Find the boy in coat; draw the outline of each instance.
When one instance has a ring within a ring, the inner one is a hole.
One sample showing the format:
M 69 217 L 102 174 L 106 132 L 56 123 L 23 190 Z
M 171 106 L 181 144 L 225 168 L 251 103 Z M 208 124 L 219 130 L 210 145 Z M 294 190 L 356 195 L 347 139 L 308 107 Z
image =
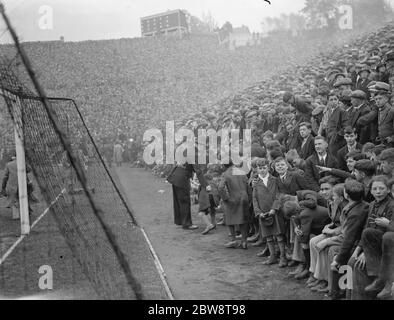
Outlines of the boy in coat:
M 270 265 L 278 263 L 275 253 L 274 237 L 277 241 L 282 254 L 282 249 L 284 252 L 284 240 L 285 228 L 283 216 L 281 212 L 271 211 L 279 194 L 279 188 L 276 178 L 269 174 L 269 162 L 265 159 L 258 159 L 256 162 L 257 171 L 258 175 L 256 180 L 253 185 L 253 204 L 255 216 L 259 218 L 261 237 L 266 239 L 270 255 L 268 260 L 263 263 L 266 265 Z

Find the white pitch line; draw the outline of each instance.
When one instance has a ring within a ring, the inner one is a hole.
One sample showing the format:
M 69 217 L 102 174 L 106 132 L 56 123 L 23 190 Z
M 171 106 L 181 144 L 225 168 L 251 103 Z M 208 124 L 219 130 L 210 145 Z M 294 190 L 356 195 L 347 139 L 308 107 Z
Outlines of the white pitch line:
M 174 300 L 174 297 L 168 284 L 166 279 L 166 275 L 158 257 L 146 233 L 144 229 L 142 227 L 140 228 L 148 244 L 150 250 L 153 256 L 156 267 L 158 270 L 160 278 L 165 288 L 165 290 L 170 300 Z
M 56 203 L 60 196 L 62 196 L 66 191 L 66 189 L 63 189 L 61 192 L 52 202 L 44 211 L 33 223 L 31 226 L 30 231 L 34 228 L 37 223 L 48 213 L 50 208 Z M 7 251 L 2 257 L 0 260 L 0 266 L 11 254 L 15 249 L 24 239 L 27 235 L 25 234 L 23 235 L 21 235 L 17 240 Z

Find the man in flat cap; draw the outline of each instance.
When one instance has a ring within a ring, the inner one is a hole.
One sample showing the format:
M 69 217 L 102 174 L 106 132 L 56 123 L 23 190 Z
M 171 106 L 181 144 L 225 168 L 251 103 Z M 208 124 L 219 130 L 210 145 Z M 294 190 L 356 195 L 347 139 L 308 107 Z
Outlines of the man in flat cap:
M 342 91 L 343 92 L 347 90 L 351 90 L 352 88 L 353 83 L 351 79 L 349 78 L 344 78 L 337 80 L 334 84 L 334 88 L 339 91 L 339 95 L 342 95 Z
M 387 70 L 386 64 L 384 62 L 380 62 L 382 63 L 379 63 L 376 69 L 377 70 L 377 74 L 376 81 L 389 83 L 389 79 L 390 75 Z
M 306 122 L 310 120 L 311 114 L 311 113 L 313 109 L 309 102 L 307 100 L 295 95 L 290 92 L 285 92 L 283 96 L 283 102 L 289 104 L 296 109 L 296 118 L 297 122 Z
M 390 148 L 382 151 L 378 158 L 380 162 L 382 172 L 390 179 L 394 177 L 394 148 Z
M 351 93 L 351 103 L 353 107 L 350 111 L 348 115 L 349 119 L 349 125 L 351 128 L 355 128 L 356 133 L 359 139 L 359 144 L 364 144 L 370 141 L 371 131 L 371 124 L 373 121 L 373 119 L 361 120 L 361 123 L 359 123 L 360 118 L 368 114 L 372 110 L 367 101 L 367 95 L 362 90 L 356 90 Z
M 391 88 L 394 88 L 394 51 L 390 52 L 388 52 L 386 56 L 386 66 L 388 77 L 388 81 L 387 83 L 391 85 Z
M 391 95 L 390 85 L 383 83 L 377 83 L 375 86 L 376 91 L 377 91 L 374 99 L 378 108 L 378 138 L 379 142 L 384 144 L 387 146 L 394 146 L 394 109 L 390 103 L 390 93 Z
M 202 188 L 207 188 L 208 184 L 205 180 L 201 166 L 197 164 L 190 164 L 186 162 L 184 163 L 177 163 L 172 169 L 167 178 L 167 181 L 172 184 L 173 194 L 174 222 L 176 225 L 181 226 L 186 230 L 193 230 L 198 228 L 197 226 L 193 225 L 191 215 L 191 202 L 190 197 L 191 185 L 190 180 L 195 172 Z
M 365 92 L 369 99 L 368 83 L 369 85 L 370 79 L 369 81 L 369 76 L 371 72 L 368 66 L 367 65 L 363 65 L 363 66 L 359 72 L 359 78 L 357 79 L 356 86 L 356 90 L 361 90 Z

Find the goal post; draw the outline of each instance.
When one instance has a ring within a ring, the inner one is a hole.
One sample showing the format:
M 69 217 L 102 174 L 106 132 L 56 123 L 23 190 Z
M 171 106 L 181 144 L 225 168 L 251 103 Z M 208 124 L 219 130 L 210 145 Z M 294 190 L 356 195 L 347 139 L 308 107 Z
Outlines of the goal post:
M 19 208 L 19 212 L 21 227 L 21 234 L 25 235 L 29 234 L 30 230 L 29 211 L 27 185 L 25 154 L 23 139 L 23 134 L 22 137 L 19 136 L 17 128 L 15 126 L 15 140 L 16 158 L 17 166 L 18 186 Z
M 18 107 L 14 109 L 12 112 L 14 119 L 14 132 L 15 148 L 17 172 L 18 196 L 19 208 L 11 205 L 13 219 L 20 219 L 21 229 L 21 235 L 25 235 L 29 234 L 30 230 L 29 207 L 28 200 L 26 163 L 23 136 L 24 138 L 23 129 L 23 121 L 22 116 L 23 109 L 21 109 L 22 105 L 20 98 L 9 92 L 2 90 L 2 96 L 5 98 L 11 99 Z

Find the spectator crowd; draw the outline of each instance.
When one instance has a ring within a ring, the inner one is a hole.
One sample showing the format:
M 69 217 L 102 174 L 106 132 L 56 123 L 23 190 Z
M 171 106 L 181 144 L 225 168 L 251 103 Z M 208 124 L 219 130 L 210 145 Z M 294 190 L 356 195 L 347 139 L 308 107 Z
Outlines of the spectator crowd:
M 296 43 L 278 41 L 265 43 L 262 58 L 261 47 L 241 49 L 231 53 L 222 51 L 212 39 L 196 38 L 179 41 L 160 39 L 155 43 L 150 39 L 107 41 L 93 43 L 89 41 L 79 44 L 55 43 L 26 45 L 49 95 L 75 97 L 88 127 L 108 164 L 121 165 L 123 161 L 141 163 L 142 135 L 147 128 L 165 128 L 164 120 L 176 119 L 177 126 L 195 130 L 201 128 L 236 128 L 252 130 L 252 148 L 251 171 L 243 173 L 240 167 L 231 163 L 225 166 L 209 165 L 203 169 L 207 187 L 195 186 L 200 215 L 206 226 L 202 234 L 207 235 L 216 228 L 216 212 L 219 207 L 224 211 L 224 224 L 229 227 L 230 240 L 225 247 L 247 249 L 250 245 L 263 247 L 258 256 L 266 258 L 264 264 L 295 268 L 289 273 L 314 291 L 326 293 L 333 299 L 344 297 L 351 299 L 390 299 L 394 277 L 394 106 L 394 24 L 388 25 L 344 45 L 352 35 L 337 36 L 335 43 L 301 40 Z M 340 280 L 343 265 L 350 267 L 353 287 L 343 288 Z M 6 149 L 12 140 L 12 128 L 2 135 L 1 158 L 5 158 Z M 263 72 L 272 76 L 252 87 L 227 98 L 230 93 L 255 83 Z M 151 168 L 164 178 L 170 170 L 169 166 L 157 165 Z M 177 50 L 182 51 L 182 59 L 178 59 Z M 203 103 L 211 107 L 200 108 Z M 150 53 L 148 62 L 145 53 Z
M 230 123 L 240 129 L 252 128 L 252 155 L 250 172 L 243 172 L 240 164 L 209 165 L 201 169 L 205 173 L 202 185 L 194 182 L 200 214 L 206 226 L 203 235 L 209 234 L 217 225 L 215 213 L 219 207 L 224 211 L 224 224 L 228 226 L 230 240 L 225 247 L 247 249 L 250 245 L 264 247 L 258 256 L 266 258 L 264 265 L 276 265 L 280 268 L 294 267 L 289 274 L 299 280 L 306 280 L 305 285 L 313 291 L 327 294 L 332 299 L 392 299 L 394 279 L 394 108 L 394 23 L 367 36 L 361 37 L 349 44 L 316 58 L 306 65 L 295 68 L 265 81 L 259 88 L 254 88 L 232 100 L 232 110 L 220 116 L 213 111 L 202 113 L 199 119 L 192 119 L 188 124 L 192 129 L 209 127 L 209 123 L 222 124 Z M 256 92 L 264 87 L 264 106 L 245 106 L 244 100 L 256 99 Z M 341 281 L 345 269 L 348 282 Z
M 240 97 L 230 95 L 246 88 L 271 75 L 280 74 L 286 67 L 303 63 L 323 50 L 328 46 L 341 45 L 361 32 L 351 31 L 342 34 L 318 39 L 283 37 L 267 37 L 261 45 L 241 48 L 231 51 L 218 45 L 217 35 L 191 35 L 183 39 L 163 38 L 145 38 L 74 42 L 35 42 L 23 44 L 35 71 L 48 96 L 71 98 L 75 100 L 94 139 L 102 153 L 111 154 L 116 143 L 120 142 L 125 150 L 125 162 L 138 163 L 143 167 L 142 154 L 143 147 L 142 138 L 144 131 L 153 128 L 164 129 L 166 120 L 175 120 L 177 129 L 187 123 L 189 119 L 207 121 L 201 114 L 201 110 L 208 110 L 218 117 L 217 125 L 224 126 L 229 124 L 229 120 L 221 122 L 230 105 L 234 111 L 241 110 L 240 105 L 247 104 L 248 108 L 257 105 L 274 116 L 273 109 L 267 108 L 266 88 L 256 88 Z M 12 125 L 1 126 L 0 149 L 4 155 L 2 162 L 8 161 L 10 152 L 13 148 L 13 134 Z M 2 45 L 2 54 L 6 55 L 23 83 L 29 83 L 22 64 L 11 46 Z M 7 111 L 2 103 L 0 120 L 5 119 L 6 124 L 12 124 L 7 117 Z M 133 156 L 127 151 L 130 139 L 133 139 Z

